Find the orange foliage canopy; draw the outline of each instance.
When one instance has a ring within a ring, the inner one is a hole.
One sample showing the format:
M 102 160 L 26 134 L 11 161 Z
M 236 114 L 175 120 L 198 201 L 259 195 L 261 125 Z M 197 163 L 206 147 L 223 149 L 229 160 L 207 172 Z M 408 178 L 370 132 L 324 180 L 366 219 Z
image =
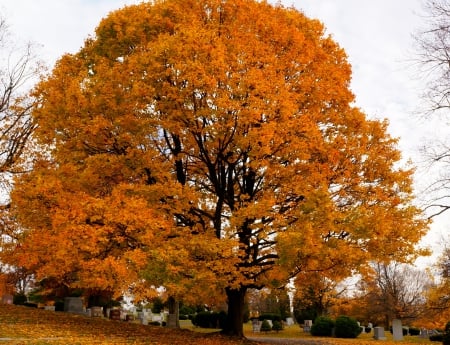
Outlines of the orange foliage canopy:
M 12 201 L 25 234 L 14 256 L 17 264 L 35 268 L 39 278 L 54 276 L 70 284 L 108 288 L 120 293 L 125 289 L 162 284 L 181 296 L 187 289 L 212 287 L 243 292 L 248 288 L 283 284 L 300 271 L 336 268 L 343 277 L 373 258 L 406 260 L 417 254 L 414 246 L 428 229 L 418 209 L 412 206 L 411 171 L 399 168 L 400 155 L 395 140 L 387 134 L 387 123 L 368 119 L 359 109 L 352 107 L 353 96 L 349 89 L 351 71 L 344 52 L 324 31 L 322 24 L 293 9 L 250 0 L 167 0 L 130 6 L 111 13 L 77 54 L 62 56 L 51 75 L 35 88 L 40 102 L 33 115 L 38 124 L 37 137 L 48 154 L 36 164 L 34 170 L 17 181 Z

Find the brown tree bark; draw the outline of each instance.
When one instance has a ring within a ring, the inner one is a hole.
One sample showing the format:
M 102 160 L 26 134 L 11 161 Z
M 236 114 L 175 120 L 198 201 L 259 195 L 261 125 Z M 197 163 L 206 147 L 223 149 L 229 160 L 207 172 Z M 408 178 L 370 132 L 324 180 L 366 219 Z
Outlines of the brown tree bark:
M 244 287 L 240 287 L 239 289 L 235 289 L 227 288 L 226 291 L 228 301 L 228 307 L 227 320 L 225 328 L 223 331 L 224 334 L 231 336 L 240 337 L 244 337 L 243 327 L 244 317 L 244 306 L 246 290 L 248 290 Z

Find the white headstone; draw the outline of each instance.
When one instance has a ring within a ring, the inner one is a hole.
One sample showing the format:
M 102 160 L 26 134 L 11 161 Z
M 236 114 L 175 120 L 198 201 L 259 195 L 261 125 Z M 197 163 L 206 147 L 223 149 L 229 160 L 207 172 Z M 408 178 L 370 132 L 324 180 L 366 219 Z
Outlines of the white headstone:
M 294 321 L 292 317 L 288 317 L 287 319 L 286 317 L 286 325 L 289 326 L 293 325 L 294 323 Z
M 262 323 L 262 322 L 257 319 L 252 319 L 252 328 L 253 332 L 260 332 L 261 327 Z
M 393 340 L 403 340 L 403 335 L 402 324 L 400 319 L 394 319 L 392 322 L 393 336 Z
M 312 325 L 312 320 L 304 320 L 304 324 L 303 331 L 306 332 L 310 332 Z

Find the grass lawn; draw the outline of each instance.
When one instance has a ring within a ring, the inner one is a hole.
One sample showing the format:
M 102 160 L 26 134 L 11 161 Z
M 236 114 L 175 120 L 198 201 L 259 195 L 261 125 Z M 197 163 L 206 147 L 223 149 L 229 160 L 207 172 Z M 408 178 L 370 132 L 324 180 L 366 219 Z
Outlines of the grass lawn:
M 66 345 L 109 344 L 125 344 L 198 345 L 241 345 L 258 344 L 238 339 L 232 339 L 222 336 L 213 330 L 206 330 L 193 327 L 189 321 L 181 321 L 182 330 L 172 330 L 156 326 L 145 326 L 135 323 L 119 321 L 113 321 L 102 318 L 92 318 L 59 312 L 55 312 L 19 306 L 5 305 L 0 305 L 0 344 Z M 279 333 L 273 332 L 267 333 L 253 333 L 250 324 L 244 326 L 246 337 L 258 337 L 258 342 L 271 338 L 282 338 L 292 340 L 296 339 L 315 340 L 315 344 L 332 345 L 374 345 L 379 343 L 384 345 L 439 344 L 410 337 L 401 342 L 385 341 L 381 342 L 371 339 L 370 335 L 365 335 L 353 340 L 318 338 L 303 333 L 297 325 L 289 327 Z M 391 335 L 386 331 L 387 336 Z
M 405 336 L 403 341 L 393 341 L 391 332 L 386 331 L 385 334 L 387 341 L 382 341 L 373 339 L 373 333 L 367 334 L 368 333 L 361 334 L 355 339 L 320 338 L 312 336 L 310 333 L 306 333 L 297 325 L 287 326 L 280 332 L 256 333 L 252 332 L 252 328 L 251 324 L 245 324 L 244 331 L 247 338 L 255 338 L 263 340 L 267 338 L 297 339 L 314 340 L 319 340 L 327 345 L 361 345 L 372 344 L 370 345 L 381 344 L 388 345 L 395 344 L 399 345 L 422 344 L 426 344 L 430 345 L 434 344 L 438 345 L 441 343 L 432 342 L 427 339 L 425 339 L 415 336 Z

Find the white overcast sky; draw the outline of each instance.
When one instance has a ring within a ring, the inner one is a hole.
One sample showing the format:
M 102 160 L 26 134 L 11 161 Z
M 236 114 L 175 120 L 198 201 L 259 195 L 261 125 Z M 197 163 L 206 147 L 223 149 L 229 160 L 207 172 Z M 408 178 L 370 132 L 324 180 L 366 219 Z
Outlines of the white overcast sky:
M 310 17 L 316 18 L 322 21 L 330 34 L 346 51 L 353 70 L 352 89 L 356 96 L 356 103 L 370 117 L 390 119 L 390 134 L 400 138 L 400 148 L 405 159 L 411 158 L 415 164 L 419 164 L 418 147 L 438 133 L 438 126 L 432 126 L 418 119 L 417 113 L 422 85 L 413 67 L 414 51 L 414 42 L 412 35 L 424 26 L 423 9 L 423 0 L 281 0 L 282 5 L 296 7 Z M 36 52 L 51 66 L 63 53 L 76 53 L 87 37 L 93 33 L 100 20 L 111 11 L 127 5 L 142 2 L 134 0 L 0 0 L 0 13 L 6 19 L 12 33 L 21 40 L 34 42 L 41 46 Z M 430 234 L 424 241 L 435 247 L 445 234 L 445 227 L 450 219 L 450 215 L 444 215 L 435 221 Z M 426 179 L 427 173 L 418 173 L 418 179 Z

